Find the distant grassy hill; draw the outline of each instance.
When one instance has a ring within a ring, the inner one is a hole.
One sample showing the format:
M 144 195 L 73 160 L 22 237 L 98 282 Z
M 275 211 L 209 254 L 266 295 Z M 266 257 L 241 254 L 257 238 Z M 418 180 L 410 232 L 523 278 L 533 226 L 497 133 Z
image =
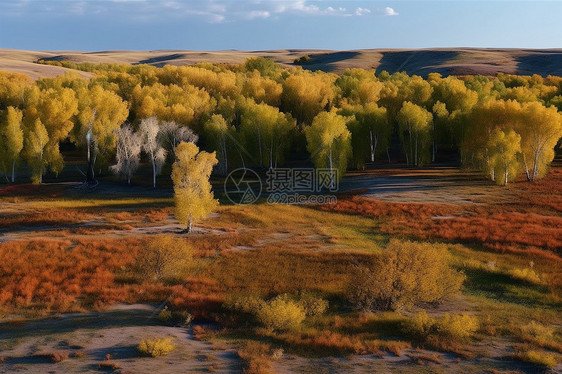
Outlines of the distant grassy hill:
M 76 62 L 146 64 L 161 66 L 168 64 L 175 65 L 187 65 L 205 61 L 215 63 L 239 63 L 250 57 L 260 56 L 273 58 L 277 62 L 287 66 L 297 66 L 294 61 L 305 55 L 311 58 L 300 66 L 307 69 L 334 72 L 341 72 L 348 68 L 376 69 L 378 71 L 386 70 L 391 73 L 401 71 L 424 76 L 431 72 L 438 72 L 445 76 L 473 74 L 494 75 L 501 72 L 505 73 L 531 75 L 562 75 L 562 49 L 537 50 L 525 49 L 497 49 L 449 48 L 447 49 L 418 49 L 414 50 L 396 49 L 372 49 L 343 51 L 321 50 L 298 50 L 294 49 L 261 51 L 239 51 L 235 50 L 207 52 L 174 50 L 140 51 L 110 51 L 90 52 L 68 51 L 31 51 L 0 49 L 0 69 L 27 74 L 33 78 L 55 76 L 63 73 L 69 69 L 59 67 L 35 64 L 38 59 L 59 61 L 68 60 Z

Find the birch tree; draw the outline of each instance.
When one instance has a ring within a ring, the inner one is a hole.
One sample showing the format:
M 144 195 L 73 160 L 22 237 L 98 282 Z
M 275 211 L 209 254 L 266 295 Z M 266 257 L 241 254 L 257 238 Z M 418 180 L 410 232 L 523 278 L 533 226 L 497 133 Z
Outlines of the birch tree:
M 377 151 L 381 146 L 385 147 L 388 145 L 392 131 L 392 127 L 387 118 L 387 113 L 386 108 L 379 107 L 376 103 L 368 103 L 364 105 L 362 110 L 356 114 L 356 118 L 360 126 L 364 131 L 369 147 L 370 161 L 374 162 Z
M 188 142 L 197 143 L 199 137 L 189 127 L 185 126 L 181 126 L 177 123 L 172 121 L 167 121 L 160 124 L 159 138 L 159 142 L 165 146 L 170 154 L 175 157 L 175 148 L 182 142 Z
M 404 148 L 408 165 L 413 165 L 416 167 L 423 165 L 426 158 L 426 154 L 428 149 L 429 137 L 431 129 L 432 114 L 423 108 L 417 105 L 407 101 L 403 105 L 397 116 L 399 127 L 399 135 Z
M 290 116 L 280 112 L 277 108 L 264 104 L 257 104 L 250 99 L 242 115 L 240 130 L 242 135 L 245 140 L 246 148 L 254 150 L 260 166 L 268 166 L 272 168 L 282 161 L 289 141 L 289 134 L 295 126 L 295 122 Z
M 134 131 L 131 125 L 127 124 L 121 127 L 117 132 L 118 140 L 116 150 L 116 164 L 110 167 L 110 170 L 116 174 L 124 176 L 126 179 L 128 184 L 130 185 L 132 175 L 138 168 L 140 161 L 140 154 L 142 147 L 142 137 Z
M 487 148 L 489 153 L 489 173 L 498 185 L 505 185 L 516 178 L 519 167 L 519 162 L 517 158 L 518 154 L 521 150 L 521 137 L 514 131 L 510 129 L 506 130 L 498 130 L 493 132 L 487 144 Z
M 87 174 L 87 182 L 93 182 L 95 178 L 94 166 L 99 153 L 102 152 L 109 152 L 115 148 L 117 139 L 116 131 L 127 118 L 128 114 L 127 104 L 116 94 L 110 91 L 105 90 L 99 86 L 95 86 L 91 89 L 84 89 L 79 92 L 79 106 L 78 122 L 74 129 L 72 138 L 76 143 L 85 145 L 87 149 L 87 161 L 88 165 Z
M 7 178 L 9 171 L 7 170 L 11 169 L 11 182 L 14 183 L 15 179 L 15 168 L 24 144 L 24 134 L 22 126 L 22 120 L 23 116 L 21 111 L 13 107 L 7 107 L 5 118 L 0 124 L 0 165 L 4 170 Z
M 46 163 L 45 156 L 45 150 L 49 140 L 49 136 L 47 131 L 40 119 L 36 119 L 33 125 L 26 131 L 25 142 L 25 153 L 27 161 L 32 170 L 32 182 L 35 184 L 41 184 L 43 175 L 44 175 Z
M 317 168 L 330 168 L 330 184 L 331 188 L 335 187 L 336 177 L 340 180 L 347 167 L 348 158 L 351 154 L 351 135 L 346 125 L 347 121 L 345 117 L 339 115 L 334 112 L 322 112 L 315 117 L 311 126 L 305 129 L 305 134 L 307 142 L 307 149 L 311 155 L 312 161 Z M 337 177 L 333 170 L 338 170 Z
M 47 163 L 50 170 L 57 174 L 64 168 L 64 161 L 59 148 L 59 143 L 67 138 L 74 125 L 73 119 L 74 115 L 78 113 L 78 104 L 75 93 L 72 89 L 68 88 L 56 89 L 50 88 L 40 92 L 33 97 L 34 101 L 30 103 L 24 114 L 30 114 L 29 119 L 34 127 L 35 119 L 39 119 L 48 133 L 48 142 L 45 147 L 43 157 Z
M 139 127 L 139 132 L 142 144 L 142 149 L 148 156 L 151 162 L 153 174 L 153 188 L 156 188 L 156 177 L 161 171 L 162 167 L 165 163 L 167 151 L 164 148 L 159 141 L 160 137 L 159 136 L 160 128 L 156 117 L 150 117 L 150 118 L 142 120 Z
M 523 166 L 528 180 L 533 181 L 547 174 L 548 166 L 552 161 L 555 154 L 554 149 L 562 135 L 562 116 L 554 106 L 547 108 L 537 102 L 523 104 L 522 109 L 522 120 L 518 121 L 518 125 L 516 131 L 521 135 L 521 148 L 523 160 Z
M 210 143 L 211 148 L 217 152 L 218 156 L 218 164 L 220 167 L 222 175 L 228 173 L 228 150 L 227 148 L 235 132 L 234 126 L 229 126 L 221 114 L 214 114 L 204 125 L 204 131 Z

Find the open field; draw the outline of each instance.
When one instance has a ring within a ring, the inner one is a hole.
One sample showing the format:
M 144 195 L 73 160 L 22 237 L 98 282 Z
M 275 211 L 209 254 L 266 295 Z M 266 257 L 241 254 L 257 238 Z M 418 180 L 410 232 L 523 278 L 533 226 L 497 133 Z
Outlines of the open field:
M 285 66 L 295 66 L 294 60 L 305 55 L 311 56 L 310 62 L 301 66 L 306 69 L 340 73 L 349 68 L 375 69 L 379 72 L 385 70 L 391 73 L 402 71 L 412 74 L 424 76 L 431 72 L 441 73 L 443 76 L 477 74 L 490 76 L 499 73 L 517 74 L 562 75 L 562 49 L 537 50 L 525 49 L 494 49 L 456 48 L 454 49 L 423 49 L 419 50 L 381 49 L 352 50 L 346 51 L 318 50 L 224 51 L 187 51 L 183 50 L 139 51 L 109 51 L 91 52 L 69 51 L 31 51 L 0 49 L 0 70 L 27 74 L 33 78 L 58 76 L 70 70 L 62 67 L 35 64 L 36 60 L 102 63 L 139 64 L 148 64 L 156 66 L 173 65 L 189 65 L 202 62 L 235 64 L 240 63 L 251 57 L 268 57 Z M 82 76 L 90 76 L 82 72 Z
M 68 183 L 0 187 L 0 309 L 3 317 L 0 326 L 0 372 L 52 372 L 105 370 L 119 372 L 238 372 L 244 367 L 249 372 L 348 372 L 352 367 L 359 372 L 504 372 L 541 373 L 548 369 L 561 371 L 562 350 L 562 254 L 561 249 L 562 169 L 556 166 L 546 178 L 534 183 L 515 183 L 507 187 L 495 186 L 473 174 L 450 168 L 405 169 L 389 168 L 351 173 L 344 179 L 337 204 L 325 206 L 291 206 L 260 203 L 249 206 L 224 205 L 208 218 L 198 221 L 192 234 L 184 234 L 174 217 L 171 191 L 103 184 L 95 191 L 80 191 Z M 469 337 L 454 341 L 440 335 L 423 342 L 402 328 L 418 313 L 419 306 L 404 313 L 354 311 L 346 298 L 346 288 L 372 259 L 384 252 L 391 238 L 401 241 L 428 242 L 448 254 L 452 265 L 466 276 L 462 293 L 426 310 L 430 317 L 440 321 L 448 314 L 466 313 L 478 319 L 478 327 Z M 329 303 L 328 310 L 307 318 L 295 331 L 271 331 L 233 312 L 228 300 L 248 294 L 267 299 L 280 294 L 297 295 L 308 293 Z M 193 247 L 193 262 L 181 277 L 155 281 L 136 272 L 135 261 L 145 244 L 163 232 Z M 171 336 L 177 349 L 164 358 L 141 357 L 135 348 L 143 338 Z

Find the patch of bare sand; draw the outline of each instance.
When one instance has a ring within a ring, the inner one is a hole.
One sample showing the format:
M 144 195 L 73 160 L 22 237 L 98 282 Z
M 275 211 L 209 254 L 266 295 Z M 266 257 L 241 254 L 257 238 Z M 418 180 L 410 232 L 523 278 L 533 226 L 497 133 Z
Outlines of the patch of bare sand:
M 4 363 L 0 363 L 0 373 L 12 373 L 16 372 L 41 373 L 97 372 L 99 363 L 105 362 L 109 354 L 110 361 L 117 364 L 123 372 L 140 373 L 184 373 L 213 371 L 220 373 L 240 372 L 241 361 L 231 347 L 223 350 L 213 349 L 211 343 L 194 340 L 191 328 L 166 326 L 160 325 L 157 320 L 151 317 L 156 308 L 149 305 L 127 305 L 119 304 L 105 312 L 81 314 L 69 314 L 22 322 L 0 322 L 0 346 L 2 350 L 0 356 L 4 357 Z M 167 356 L 158 358 L 140 357 L 136 348 L 141 339 L 168 336 L 173 338 L 176 349 Z M 70 358 L 58 363 L 51 362 L 48 355 L 57 352 L 80 353 L 81 358 Z
M 423 349 L 403 349 L 398 357 L 391 353 L 385 353 L 382 357 L 377 355 L 355 355 L 344 357 L 310 358 L 305 358 L 292 355 L 285 355 L 279 360 L 273 363 L 272 368 L 275 373 L 283 374 L 302 373 L 318 374 L 377 373 L 385 374 L 402 373 L 480 373 L 499 372 L 538 373 L 536 367 L 530 364 L 523 363 L 507 360 L 503 357 L 484 357 L 471 360 L 463 360 L 454 354 L 437 352 Z M 497 348 L 503 352 L 504 346 Z

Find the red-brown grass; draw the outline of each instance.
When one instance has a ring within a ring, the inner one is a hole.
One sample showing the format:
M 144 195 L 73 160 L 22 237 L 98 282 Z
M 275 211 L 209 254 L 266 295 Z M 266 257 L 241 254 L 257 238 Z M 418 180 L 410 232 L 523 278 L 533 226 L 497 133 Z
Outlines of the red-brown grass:
M 19 214 L 7 215 L 0 217 L 0 228 L 15 228 L 29 226 L 41 226 L 58 227 L 80 223 L 93 217 L 92 215 L 83 211 L 74 209 L 50 209 L 46 210 L 27 212 Z
M 132 240 L 107 240 L 101 243 L 81 241 L 74 243 L 68 241 L 38 240 L 36 241 L 17 241 L 0 244 L 0 276 L 0 305 L 10 304 L 20 307 L 32 307 L 36 304 L 55 310 L 64 311 L 76 306 L 78 298 L 85 303 L 95 303 L 100 304 L 122 300 L 123 296 L 112 288 L 115 282 L 114 272 L 133 261 L 138 241 Z
M 378 219 L 380 223 L 380 230 L 389 235 L 428 240 L 442 240 L 472 244 L 479 244 L 486 248 L 496 251 L 530 255 L 559 261 L 562 253 L 562 217 L 515 211 L 508 206 L 475 206 L 463 209 L 446 205 L 428 204 L 383 202 L 352 195 L 339 200 L 336 204 L 321 206 L 320 209 L 361 215 Z
M 61 184 L 44 184 L 40 185 L 32 184 L 18 184 L 16 185 L 11 185 L 5 186 L 0 188 L 0 197 L 12 197 L 17 198 L 26 197 L 27 199 L 36 197 L 37 198 L 42 198 L 49 197 L 53 198 L 63 196 L 64 190 L 69 187 Z

